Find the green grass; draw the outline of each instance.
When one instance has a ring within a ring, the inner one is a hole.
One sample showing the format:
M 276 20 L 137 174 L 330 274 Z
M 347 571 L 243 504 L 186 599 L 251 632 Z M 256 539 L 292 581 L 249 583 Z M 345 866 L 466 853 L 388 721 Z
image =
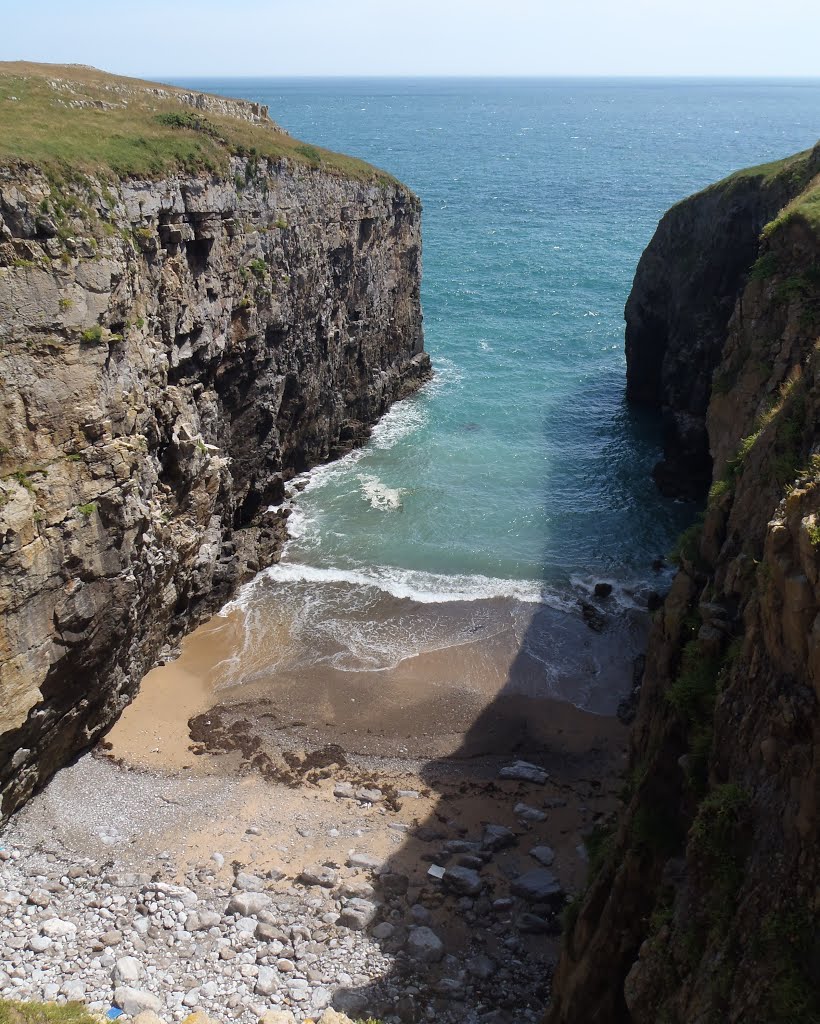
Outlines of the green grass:
M 301 143 L 270 123 L 255 123 L 228 116 L 194 113 L 189 106 L 174 98 L 174 87 L 164 87 L 170 96 L 162 99 L 149 91 L 152 84 L 106 74 L 92 69 L 23 63 L 0 63 L 0 166 L 22 160 L 40 166 L 58 179 L 77 174 L 153 178 L 180 171 L 228 173 L 230 156 L 247 156 L 252 163 L 262 158 L 319 168 L 332 175 L 383 185 L 395 185 L 397 179 L 359 160 Z M 102 110 L 90 105 L 98 100 L 118 104 L 125 98 L 127 105 Z M 70 81 L 73 91 L 53 88 L 51 80 Z M 69 107 L 69 100 L 80 100 L 90 106 Z
M 96 511 L 96 503 L 89 503 L 77 506 L 77 511 L 85 518 L 90 518 Z
M 69 1002 L 62 1005 L 51 1003 L 29 1002 L 15 1002 L 8 1000 L 0 1000 L 0 1024 L 97 1024 L 96 1020 L 88 1011 L 84 1005 L 78 1002 Z

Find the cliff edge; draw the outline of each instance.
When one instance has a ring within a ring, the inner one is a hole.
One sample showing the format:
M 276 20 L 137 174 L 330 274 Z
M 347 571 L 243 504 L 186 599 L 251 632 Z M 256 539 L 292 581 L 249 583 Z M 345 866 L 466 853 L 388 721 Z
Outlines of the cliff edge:
M 238 584 L 275 558 L 285 533 L 284 488 L 290 476 L 359 444 L 390 404 L 418 387 L 431 373 L 422 337 L 420 203 L 411 192 L 386 173 L 292 139 L 268 119 L 266 108 L 70 67 L 0 64 L 0 795 L 6 816 L 61 765 L 110 726 L 169 640 L 190 629 L 227 599 Z
M 674 206 L 665 214 L 639 262 L 626 309 L 627 398 L 631 402 L 658 408 L 662 413 L 664 454 L 653 474 L 660 489 L 667 495 L 688 498 L 704 497 L 712 477 L 706 416 L 714 373 L 722 357 L 728 324 L 756 257 L 761 230 L 820 173 L 820 146 L 787 159 L 741 171 Z
M 820 1021 L 817 930 L 818 898 L 818 760 L 820 733 L 820 166 L 820 146 L 779 165 L 737 176 L 670 211 L 645 258 L 628 308 L 632 321 L 630 367 L 632 395 L 681 394 L 694 384 L 714 472 L 705 517 L 681 538 L 678 575 L 652 627 L 621 815 L 608 828 L 597 830 L 587 892 L 568 909 L 565 947 L 554 982 L 549 1024 L 586 1022 L 795 1024 Z M 638 311 L 646 324 L 648 266 L 662 291 L 662 359 L 641 368 Z M 692 365 L 686 368 L 688 331 Z

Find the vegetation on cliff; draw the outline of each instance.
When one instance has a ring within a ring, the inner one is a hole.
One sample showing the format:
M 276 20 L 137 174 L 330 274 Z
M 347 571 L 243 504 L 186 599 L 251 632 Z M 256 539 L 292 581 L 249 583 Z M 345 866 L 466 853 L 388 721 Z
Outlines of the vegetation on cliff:
M 283 160 L 361 181 L 397 185 L 395 178 L 359 160 L 303 143 L 283 131 L 255 105 L 208 96 L 173 87 L 116 76 L 87 67 L 0 62 L 0 166 L 19 160 L 50 170 L 52 175 L 99 174 L 156 178 L 175 172 L 228 172 L 231 156 Z

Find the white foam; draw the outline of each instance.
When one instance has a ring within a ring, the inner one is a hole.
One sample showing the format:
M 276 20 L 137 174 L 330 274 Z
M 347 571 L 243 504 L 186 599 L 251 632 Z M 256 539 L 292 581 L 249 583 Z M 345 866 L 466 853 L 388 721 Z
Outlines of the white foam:
M 391 488 L 386 485 L 376 476 L 363 474 L 358 476 L 363 494 L 373 508 L 380 511 L 393 511 L 402 509 L 401 496 L 404 490 L 400 488 Z
M 422 401 L 414 397 L 395 404 L 379 421 L 373 429 L 368 443 L 363 450 L 372 447 L 383 450 L 391 448 L 401 440 L 409 436 L 425 426 L 428 420 L 427 412 Z
M 349 569 L 323 568 L 284 561 L 262 572 L 261 576 L 278 583 L 345 584 L 373 588 L 398 598 L 426 604 L 510 598 L 526 603 L 546 603 L 562 608 L 571 608 L 572 604 L 543 591 L 543 585 L 538 581 L 493 578 L 480 575 L 448 575 L 379 566 L 366 571 Z

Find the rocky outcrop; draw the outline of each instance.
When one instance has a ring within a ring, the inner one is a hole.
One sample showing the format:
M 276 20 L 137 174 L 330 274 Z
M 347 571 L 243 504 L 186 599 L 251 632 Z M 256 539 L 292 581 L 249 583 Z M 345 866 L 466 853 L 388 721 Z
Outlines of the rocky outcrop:
M 654 477 L 661 490 L 669 495 L 691 498 L 704 496 L 712 476 L 706 417 L 713 375 L 722 357 L 727 326 L 756 257 L 761 229 L 820 172 L 820 147 L 784 161 L 740 172 L 669 209 L 640 260 L 626 310 L 627 400 L 657 408 L 662 412 L 664 457 L 655 468 Z
M 555 978 L 549 1024 L 584 1022 L 792 1024 L 820 1020 L 816 924 L 818 911 L 818 783 L 820 668 L 820 180 L 816 179 L 766 225 L 745 267 L 733 270 L 744 282 L 723 335 L 706 418 L 714 476 L 704 520 L 681 538 L 679 572 L 652 629 L 622 813 L 607 833 L 598 836 L 599 855 L 585 895 L 570 909 L 565 949 Z M 723 282 L 720 247 L 709 246 L 700 260 L 702 281 Z M 669 282 L 685 280 L 691 249 L 666 253 Z M 701 296 L 700 309 L 717 309 L 721 296 Z M 683 310 L 689 290 L 669 301 Z M 747 215 L 728 193 L 728 209 Z M 728 215 L 714 207 L 715 220 Z
M 74 171 L 62 174 L 19 162 L 0 167 L 0 789 L 6 815 L 62 764 L 113 722 L 165 645 L 224 602 L 239 583 L 275 557 L 285 531 L 281 506 L 288 477 L 361 443 L 375 419 L 429 376 L 429 360 L 423 352 L 420 304 L 420 205 L 415 195 L 385 176 L 325 172 L 319 152 L 305 148 L 305 160 L 233 153 L 224 156 L 225 170 L 172 173 L 151 180 Z M 180 123 L 194 137 L 211 130 L 203 121 Z

